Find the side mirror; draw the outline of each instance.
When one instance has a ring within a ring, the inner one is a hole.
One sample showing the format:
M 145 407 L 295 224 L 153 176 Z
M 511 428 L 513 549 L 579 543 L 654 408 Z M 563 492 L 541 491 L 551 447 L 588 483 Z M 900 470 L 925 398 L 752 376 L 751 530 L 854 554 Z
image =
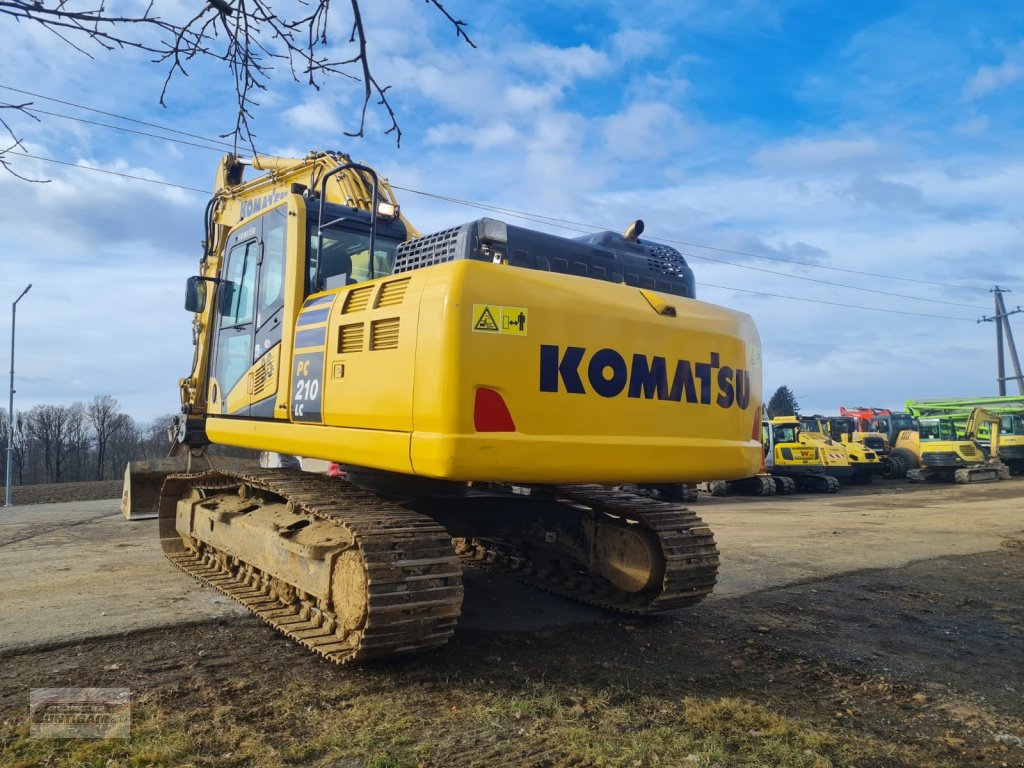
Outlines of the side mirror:
M 208 285 L 206 280 L 201 277 L 195 276 L 187 278 L 186 287 L 185 310 L 198 313 L 205 310 L 207 299 Z

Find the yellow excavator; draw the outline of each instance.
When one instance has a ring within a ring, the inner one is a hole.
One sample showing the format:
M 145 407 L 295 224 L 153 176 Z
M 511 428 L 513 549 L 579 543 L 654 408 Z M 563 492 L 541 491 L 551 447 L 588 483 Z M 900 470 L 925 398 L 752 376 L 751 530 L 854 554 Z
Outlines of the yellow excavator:
M 852 439 L 852 424 L 845 424 L 850 428 L 850 432 L 844 433 L 837 421 L 834 422 L 821 415 L 801 417 L 801 432 L 811 438 L 820 439 L 833 453 L 841 449 L 845 453 L 851 469 L 849 476 L 850 482 L 856 484 L 870 484 L 876 475 L 882 473 L 881 455 L 862 441 Z
M 824 473 L 834 478 L 838 484 L 852 477 L 855 470 L 851 463 L 848 452 L 842 444 L 837 444 L 824 434 L 822 426 L 816 417 L 793 416 L 778 416 L 771 419 L 773 426 L 796 426 L 795 435 L 801 444 L 817 448 L 820 461 L 824 468 Z
M 956 426 L 952 417 L 920 418 L 919 441 L 916 446 L 909 440 L 904 442 L 901 435 L 901 445 L 909 450 L 916 450 L 920 463 L 919 468 L 907 470 L 907 478 L 914 482 L 925 482 L 935 480 L 952 480 L 958 483 L 980 482 L 1009 479 L 1010 475 L 1009 468 L 999 459 L 999 443 L 1001 424 L 1001 417 L 977 406 L 971 412 L 967 420 L 963 437 L 958 436 Z M 991 452 L 987 455 L 978 442 L 978 431 L 982 423 L 990 426 Z
M 747 315 L 695 300 L 693 273 L 677 250 L 640 239 L 642 224 L 570 240 L 486 218 L 422 236 L 404 219 L 388 181 L 340 153 L 315 152 L 302 159 L 224 157 L 206 213 L 206 235 L 199 273 L 186 282 L 186 309 L 192 312 L 195 353 L 192 372 L 180 382 L 182 413 L 175 430 L 177 467 L 128 469 L 124 508 L 132 518 L 154 498 L 163 548 L 172 563 L 233 597 L 288 636 L 336 663 L 386 657 L 441 645 L 451 636 L 461 611 L 463 563 L 500 570 L 546 590 L 618 611 L 645 615 L 694 604 L 712 592 L 720 557 L 708 525 L 682 505 L 625 491 L 619 485 L 692 482 L 753 476 L 761 465 L 761 372 L 758 333 Z M 347 479 L 284 469 L 209 467 L 205 450 L 211 443 L 336 462 Z M 264 173 L 245 181 L 247 166 Z
M 766 469 L 781 489 L 783 484 L 793 484 L 797 489 L 814 492 L 837 493 L 841 482 L 834 473 L 836 459 L 833 458 L 830 472 L 827 446 L 821 445 L 802 436 L 801 420 L 793 416 L 782 416 L 763 421 L 762 438 L 765 449 Z

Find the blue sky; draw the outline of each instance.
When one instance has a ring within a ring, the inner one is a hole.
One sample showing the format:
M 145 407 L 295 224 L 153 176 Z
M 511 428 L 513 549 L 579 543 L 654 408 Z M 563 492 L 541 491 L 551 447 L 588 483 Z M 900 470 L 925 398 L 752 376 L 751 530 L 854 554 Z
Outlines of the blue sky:
M 376 167 L 398 186 L 621 231 L 634 218 L 645 218 L 648 234 L 690 253 L 701 299 L 750 312 L 763 335 L 766 393 L 788 384 L 808 411 L 836 411 L 840 405 L 900 405 L 908 397 L 995 394 L 994 329 L 976 318 L 992 314 L 991 286 L 1011 287 L 1008 304 L 1024 303 L 1024 6 L 1016 2 L 715 2 L 672 0 L 641 2 L 446 2 L 479 46 L 470 49 L 423 0 L 378 0 L 364 7 L 375 72 L 390 91 L 404 134 L 400 150 L 383 134 L 384 116 L 371 110 L 364 140 L 344 137 L 356 124 L 359 88 L 339 77 L 317 93 L 279 77 L 261 97 L 254 124 L 261 152 L 300 155 L 313 148 L 340 149 Z M 137 418 L 176 410 L 176 382 L 191 366 L 190 318 L 181 308 L 184 278 L 196 270 L 205 195 L 23 158 L 17 170 L 53 181 L 35 186 L 1 175 L 0 339 L 9 338 L 9 304 L 29 281 L 35 285 L 18 312 L 18 408 L 112 394 Z M 233 127 L 231 83 L 219 67 L 197 63 L 172 83 L 166 109 L 157 103 L 165 70 L 139 54 L 93 50 L 91 60 L 46 32 L 0 19 L 0 84 L 213 138 Z M 31 154 L 201 189 L 210 185 L 219 153 L 41 114 L 40 121 L 12 120 Z M 401 191 L 404 212 L 424 232 L 476 218 L 480 211 Z M 37 109 L 139 129 L 130 124 L 0 88 L 3 101 L 33 100 Z M 169 17 L 192 6 L 169 1 L 160 8 Z M 337 44 L 344 44 L 347 21 L 338 7 Z M 588 228 L 545 228 L 571 237 Z M 1023 313 L 1012 321 L 1019 339 L 1024 339 Z M 886 310 L 845 308 L 798 298 Z

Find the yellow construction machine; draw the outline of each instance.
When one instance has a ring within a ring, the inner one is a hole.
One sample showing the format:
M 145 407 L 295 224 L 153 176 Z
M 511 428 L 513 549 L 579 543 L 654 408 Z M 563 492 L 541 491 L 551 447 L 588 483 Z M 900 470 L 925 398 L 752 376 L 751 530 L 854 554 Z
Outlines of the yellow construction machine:
M 920 463 L 919 468 L 908 470 L 907 478 L 915 482 L 925 482 L 933 480 L 952 480 L 958 483 L 980 482 L 1009 479 L 1010 473 L 1008 467 L 999 459 L 999 444 L 1001 424 L 1001 417 L 977 406 L 971 412 L 967 420 L 963 437 L 959 436 L 953 419 L 949 417 L 920 418 L 919 441 L 916 448 Z M 984 424 L 989 426 L 991 439 L 990 452 L 987 456 L 977 440 L 979 427 Z M 902 447 L 914 450 L 913 441 L 908 440 Z
M 176 565 L 230 595 L 299 643 L 337 662 L 386 657 L 444 644 L 454 629 L 461 607 L 463 561 L 513 573 L 522 581 L 606 608 L 642 615 L 694 604 L 712 592 L 719 554 L 709 527 L 682 505 L 627 492 L 616 486 L 750 477 L 760 466 L 761 371 L 759 337 L 749 316 L 695 300 L 693 274 L 677 250 L 639 239 L 640 221 L 623 235 L 608 232 L 571 240 L 485 218 L 421 237 L 403 217 L 388 181 L 342 154 L 318 152 L 301 159 L 259 157 L 247 163 L 264 174 L 244 181 L 245 160 L 224 157 L 207 211 L 205 245 L 199 273 L 187 283 L 186 308 L 192 312 L 196 348 L 192 373 L 181 381 L 182 411 L 175 438 L 197 462 L 210 442 L 337 462 L 346 480 L 286 468 L 188 471 L 160 477 L 159 522 L 163 550 Z M 126 503 L 129 513 L 142 488 L 133 481 Z
M 793 416 L 783 416 L 764 420 L 762 426 L 762 439 L 765 450 L 765 462 L 767 471 L 774 479 L 780 492 L 792 492 L 788 487 L 792 482 L 796 489 L 807 491 L 833 493 L 838 492 L 840 485 L 838 477 L 834 474 L 839 458 L 835 457 L 829 458 L 827 448 L 803 437 L 800 420 Z
M 797 432 L 798 439 L 802 444 L 818 448 L 825 473 L 840 482 L 848 480 L 853 477 L 855 470 L 850 459 L 849 453 L 843 445 L 835 442 L 825 433 L 822 425 L 817 417 L 780 416 L 772 419 L 773 425 L 789 425 L 796 424 L 799 428 Z
M 854 431 L 853 419 L 838 417 L 826 417 L 818 415 L 811 417 L 802 417 L 802 428 L 811 436 L 820 436 L 828 445 L 838 445 L 844 449 L 853 472 L 850 477 L 851 484 L 870 484 L 876 475 L 886 473 L 882 453 L 877 449 L 881 436 L 876 434 L 866 435 Z

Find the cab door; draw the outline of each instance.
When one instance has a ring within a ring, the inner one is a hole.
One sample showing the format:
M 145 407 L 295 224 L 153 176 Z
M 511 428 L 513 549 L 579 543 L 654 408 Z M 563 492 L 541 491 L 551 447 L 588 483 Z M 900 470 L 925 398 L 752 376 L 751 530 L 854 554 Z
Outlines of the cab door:
M 286 263 L 286 227 L 288 219 L 286 206 L 281 206 L 262 216 L 262 231 L 254 328 L 254 342 L 252 350 L 252 367 L 247 376 L 246 387 L 249 405 L 248 415 L 252 418 L 275 418 L 281 379 L 281 358 L 284 321 L 284 306 Z M 283 419 L 287 413 L 280 413 Z
M 259 240 L 255 237 L 230 246 L 218 291 L 218 307 L 215 316 L 217 325 L 208 395 L 209 410 L 211 414 L 247 416 L 250 400 L 245 379 L 253 361 L 255 292 L 259 265 Z

